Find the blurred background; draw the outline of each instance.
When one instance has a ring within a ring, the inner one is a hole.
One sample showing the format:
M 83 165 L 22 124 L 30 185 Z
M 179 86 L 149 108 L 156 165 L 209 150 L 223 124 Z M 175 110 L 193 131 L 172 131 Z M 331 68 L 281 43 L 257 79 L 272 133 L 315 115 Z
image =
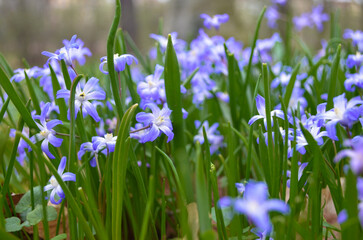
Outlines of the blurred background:
M 85 47 L 89 48 L 93 54 L 91 60 L 99 62 L 99 58 L 106 55 L 106 42 L 108 33 L 114 14 L 114 0 L 0 0 L 0 51 L 14 68 L 22 67 L 22 58 L 26 59 L 32 66 L 42 66 L 48 58 L 40 54 L 45 50 L 52 52 L 61 47 L 63 39 L 70 39 L 72 35 L 77 34 L 85 43 Z M 218 33 L 214 30 L 207 30 L 208 35 L 219 34 L 227 38 L 232 36 L 243 42 L 245 46 L 249 45 L 256 25 L 258 16 L 263 7 L 271 5 L 270 0 L 133 0 L 122 0 L 122 20 L 120 26 L 132 36 L 140 49 L 146 54 L 153 45 L 155 41 L 149 37 L 149 33 L 158 33 L 160 19 L 163 19 L 163 35 L 176 30 L 179 34 L 178 38 L 189 41 L 198 35 L 198 29 L 202 27 L 203 22 L 199 15 L 204 12 L 210 15 L 227 13 L 231 16 L 228 23 L 223 25 Z M 363 0 L 288 0 L 288 5 L 281 10 L 287 15 L 296 16 L 304 12 L 311 11 L 312 7 L 323 3 L 325 13 L 333 12 L 339 15 L 339 22 L 341 29 L 350 28 L 355 30 L 363 28 Z M 321 38 L 329 38 L 330 21 L 324 24 L 324 31 L 320 33 L 315 29 L 306 29 L 298 33 L 310 47 L 317 49 L 321 47 L 320 42 Z M 261 27 L 260 38 L 270 37 L 274 31 L 283 31 L 284 22 L 279 22 L 280 29 L 269 29 L 265 18 Z

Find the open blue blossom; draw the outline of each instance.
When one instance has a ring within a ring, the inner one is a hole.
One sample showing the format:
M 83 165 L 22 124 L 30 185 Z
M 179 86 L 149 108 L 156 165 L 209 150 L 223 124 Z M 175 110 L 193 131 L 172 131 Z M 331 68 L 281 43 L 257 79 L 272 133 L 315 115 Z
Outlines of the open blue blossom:
M 308 13 L 303 13 L 302 15 L 293 17 L 293 21 L 295 29 L 298 31 L 300 31 L 306 27 L 312 28 L 312 23 L 310 18 L 310 14 Z
M 359 73 L 352 73 L 354 74 L 347 73 L 346 76 L 347 79 L 344 82 L 345 89 L 350 92 L 354 92 L 356 88 L 356 87 L 361 88 L 363 88 L 363 68 L 361 68 Z
M 171 33 L 170 33 L 174 49 L 178 53 L 184 50 L 186 45 L 186 42 L 183 40 L 177 38 L 178 34 L 177 32 L 173 32 Z M 168 38 L 161 35 L 154 34 L 150 34 L 150 38 L 152 38 L 158 42 L 160 46 L 160 50 L 163 52 L 165 52 L 167 46 L 168 40 Z
M 205 129 L 208 141 L 210 145 L 210 154 L 212 154 L 216 152 L 219 148 L 223 146 L 223 142 L 224 138 L 220 134 L 218 130 L 217 129 L 219 125 L 219 123 L 215 123 L 211 126 L 209 128 L 209 124 L 206 120 L 201 127 L 201 121 L 196 120 L 195 123 L 196 128 L 199 128 L 198 135 L 194 136 L 194 141 L 196 142 L 197 141 L 201 143 L 199 144 L 204 144 L 203 125 Z
M 329 15 L 325 13 L 323 13 L 323 5 L 319 5 L 313 8 L 311 13 L 310 16 L 311 19 L 313 24 L 317 27 L 318 31 L 323 31 L 323 22 L 328 21 L 329 19 Z
M 363 171 L 363 137 L 359 136 L 357 137 L 356 137 L 351 140 L 346 140 L 344 144 L 347 146 L 352 147 L 352 149 L 345 149 L 341 151 L 337 154 L 335 158 L 335 162 L 339 161 L 343 158 L 347 157 L 350 158 L 350 167 L 353 172 L 357 175 L 360 175 Z
M 302 177 L 304 170 L 308 164 L 308 162 L 304 163 L 302 163 L 298 162 L 299 167 L 298 172 L 298 179 L 299 181 L 301 177 Z M 290 181 L 291 175 L 291 171 L 289 170 L 287 170 L 287 177 L 289 178 L 286 183 L 287 187 L 291 188 L 290 187 L 290 185 L 291 179 Z
M 265 182 L 248 182 L 245 187 L 245 191 L 242 198 L 230 199 L 228 196 L 226 199 L 222 198 L 219 203 L 219 206 L 222 207 L 232 206 L 235 212 L 246 215 L 248 219 L 254 223 L 258 229 L 258 230 L 264 232 L 265 230 L 267 234 L 271 232 L 272 226 L 269 216 L 269 211 L 274 211 L 279 212 L 283 214 L 288 214 L 290 210 L 289 206 L 283 201 L 278 199 L 268 199 L 268 188 Z
M 29 152 L 33 150 L 31 148 L 25 140 L 21 138 L 19 142 L 18 149 L 18 154 L 19 154 L 17 159 L 19 163 L 23 166 L 25 158 L 27 157 L 26 154 L 25 148 Z M 27 137 L 29 138 L 29 129 L 28 127 L 24 127 L 22 131 L 22 134 Z M 15 138 L 16 134 L 16 129 L 10 129 L 10 133 L 9 136 Z
M 40 124 L 36 122 L 36 124 L 40 130 L 40 133 L 37 134 L 30 139 L 34 142 L 43 141 L 41 145 L 41 148 L 44 153 L 46 153 L 49 158 L 54 159 L 55 157 L 50 153 L 48 143 L 49 145 L 49 143 L 55 147 L 60 147 L 62 143 L 63 139 L 62 139 L 55 137 L 56 132 L 51 128 L 53 128 L 58 125 L 63 123 L 62 122 L 62 121 L 55 119 L 46 122 L 46 117 L 48 113 L 50 107 L 50 103 L 47 103 L 44 107 L 41 113 L 41 115 L 36 115 L 32 118 L 40 120 Z
M 107 155 L 107 150 L 106 148 L 102 150 L 102 146 L 101 144 L 97 144 L 97 143 L 95 140 L 92 144 L 92 142 L 87 142 L 82 144 L 81 143 L 80 150 L 77 155 L 79 160 L 80 159 L 81 159 L 86 152 L 90 152 L 90 156 L 92 156 L 92 158 L 90 162 L 90 164 L 92 167 L 96 167 L 97 164 L 98 154 L 101 152 L 106 155 Z M 99 146 L 101 145 L 101 147 Z
M 107 148 L 109 152 L 114 152 L 117 139 L 117 136 L 113 136 L 113 134 L 112 133 L 108 133 L 103 136 L 105 137 L 100 137 L 98 136 L 92 137 L 92 142 L 95 146 L 98 149 Z
M 14 79 L 15 82 L 19 82 L 25 79 L 25 72 L 29 78 L 37 78 L 37 74 L 40 70 L 40 68 L 36 66 L 29 69 L 25 69 L 21 68 L 14 70 L 14 74 L 10 79 L 11 83 Z
M 278 10 L 278 7 L 274 5 L 271 6 L 270 6 L 266 9 L 265 18 L 266 18 L 268 22 L 268 26 L 271 28 L 276 28 L 277 26 L 277 21 L 280 17 L 280 14 Z
M 72 61 L 77 60 L 80 65 L 84 65 L 86 61 L 86 56 L 90 57 L 92 55 L 91 51 L 88 48 L 84 47 L 84 42 L 79 38 L 72 43 L 72 39 L 71 41 L 65 39 L 63 42 L 64 45 L 69 48 L 69 54 Z M 72 47 L 72 46 L 76 46 L 77 47 Z
M 44 187 L 44 191 L 47 191 L 52 190 L 51 194 L 50 195 L 50 199 L 51 203 L 56 204 L 60 204 L 65 197 L 65 195 L 61 187 L 58 182 L 54 176 L 52 176 L 49 180 L 50 184 L 49 184 Z M 75 182 L 76 180 L 76 175 L 73 173 L 69 172 L 63 173 L 65 169 L 66 163 L 66 157 L 62 157 L 60 163 L 58 167 L 58 173 L 61 177 L 64 182 L 68 181 L 72 181 Z M 59 200 L 57 201 L 55 197 L 58 196 Z
M 357 46 L 359 51 L 363 51 L 363 32 L 359 30 L 355 31 L 354 31 L 350 29 L 346 29 L 343 35 L 343 38 L 346 39 L 352 39 L 353 46 Z
M 320 132 L 320 127 L 317 126 L 313 124 L 309 126 L 308 125 L 307 129 L 311 134 L 313 138 L 317 141 L 318 145 L 322 145 L 324 142 L 322 137 L 324 136 L 328 136 L 328 133 L 325 131 Z M 309 145 L 305 137 L 301 131 L 299 131 L 301 130 L 297 131 L 296 142 L 296 150 L 300 152 L 301 154 L 305 154 L 306 153 L 305 146 Z M 293 140 L 294 137 L 292 136 L 291 135 L 290 140 Z
M 97 112 L 96 107 L 89 101 L 94 100 L 104 100 L 106 96 L 105 92 L 100 88 L 98 84 L 99 80 L 97 78 L 91 77 L 83 87 L 81 85 L 83 84 L 79 83 L 77 86 L 75 96 L 75 115 L 77 118 L 77 114 L 81 108 L 84 114 L 88 114 L 97 122 L 101 120 Z M 61 98 L 70 99 L 70 91 L 66 89 L 62 89 L 57 92 L 57 98 Z M 68 120 L 70 117 L 70 113 L 68 110 Z
M 251 118 L 248 123 L 250 125 L 251 125 L 256 121 L 259 119 L 264 119 L 264 123 L 266 130 L 267 128 L 266 110 L 265 107 L 265 100 L 262 96 L 258 95 L 257 94 L 256 101 L 257 110 L 259 114 L 260 115 L 256 115 Z M 273 120 L 272 117 L 274 116 L 284 119 L 284 114 L 282 110 L 275 110 L 271 111 L 271 124 L 273 124 Z
M 363 103 L 363 100 L 358 96 L 352 99 L 348 102 L 344 94 L 338 96 L 333 99 L 334 103 L 334 108 L 328 111 L 323 115 L 321 117 L 326 120 L 330 120 L 326 123 L 326 127 L 328 135 L 331 139 L 338 141 L 339 140 L 336 134 L 336 124 L 339 123 L 345 127 L 351 128 L 358 119 L 360 115 L 360 109 L 356 105 Z
M 154 141 L 158 137 L 159 137 L 162 131 L 168 138 L 167 142 L 171 141 L 174 136 L 172 124 L 170 119 L 170 115 L 172 111 L 166 106 L 165 106 L 160 110 L 158 106 L 154 104 L 150 103 L 145 106 L 152 110 L 152 113 L 139 112 L 136 116 L 136 121 L 143 123 L 144 126 L 149 126 L 148 130 L 142 138 L 142 142 Z
M 70 51 L 73 48 L 79 48 L 79 46 L 76 41 L 76 39 L 77 35 L 73 35 L 70 41 L 66 43 L 68 44 L 67 45 L 55 51 L 55 53 L 52 53 L 47 51 L 43 51 L 42 54 L 48 57 L 47 63 L 47 65 L 50 60 L 54 59 L 59 61 L 64 60 L 67 66 L 72 66 L 72 62 L 73 60 Z
M 129 54 L 125 54 L 121 55 L 117 54 L 114 54 L 114 63 L 115 71 L 117 72 L 121 72 L 125 70 L 126 66 L 126 64 L 130 66 L 134 61 L 136 65 L 137 63 L 138 65 L 138 61 L 133 55 Z M 108 72 L 103 69 L 104 65 L 107 64 L 107 56 L 105 56 L 100 59 L 101 63 L 99 67 L 100 71 L 105 74 L 108 74 Z
M 155 101 L 159 99 L 161 97 L 160 94 L 160 89 L 163 88 L 164 84 L 164 80 L 160 79 L 162 74 L 164 70 L 164 67 L 157 64 L 155 68 L 155 70 L 154 74 L 150 75 L 145 78 L 145 81 L 140 81 L 138 85 L 137 86 L 137 92 L 140 96 L 141 98 L 146 99 L 151 99 Z
M 218 15 L 214 15 L 213 17 L 208 16 L 210 15 L 205 14 L 201 14 L 200 16 L 203 20 L 204 18 L 204 26 L 209 29 L 210 29 L 213 27 L 218 30 L 220 26 L 222 23 L 226 23 L 229 19 L 229 15 L 227 14 Z
M 355 53 L 357 54 L 352 54 L 348 55 L 346 62 L 346 64 L 348 68 L 352 68 L 354 67 L 359 68 L 363 61 L 363 54 L 362 56 L 360 52 Z

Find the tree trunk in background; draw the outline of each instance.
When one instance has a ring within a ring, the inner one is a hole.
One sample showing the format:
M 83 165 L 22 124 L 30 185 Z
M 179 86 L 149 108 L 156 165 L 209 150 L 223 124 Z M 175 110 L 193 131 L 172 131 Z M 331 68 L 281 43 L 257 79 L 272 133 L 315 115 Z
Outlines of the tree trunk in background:
M 186 39 L 190 33 L 190 29 L 193 24 L 193 18 L 194 10 L 193 3 L 198 1 L 196 0 L 171 0 L 169 11 L 167 11 L 166 18 L 164 21 L 164 28 L 167 34 L 174 31 L 178 32 L 178 38 Z
M 136 43 L 138 43 L 137 34 L 138 36 L 137 27 L 137 19 L 136 19 L 134 7 L 133 0 L 120 0 L 121 2 L 121 28 L 130 34 L 130 35 Z

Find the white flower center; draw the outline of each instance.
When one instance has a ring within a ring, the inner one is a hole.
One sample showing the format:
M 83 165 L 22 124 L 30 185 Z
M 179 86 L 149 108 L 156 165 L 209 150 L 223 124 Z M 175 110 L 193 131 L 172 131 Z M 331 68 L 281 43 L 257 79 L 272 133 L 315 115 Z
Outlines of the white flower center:
M 163 116 L 158 116 L 155 120 L 155 124 L 159 126 L 160 125 L 165 121 Z
M 113 134 L 111 133 L 109 133 L 105 135 L 105 138 L 106 142 L 111 142 L 113 137 Z
M 78 95 L 77 100 L 78 100 L 82 102 L 85 100 L 86 95 L 83 91 Z
M 155 85 L 153 81 L 149 80 L 148 83 L 148 87 L 151 88 L 155 87 Z
M 334 108 L 334 111 L 337 116 L 339 119 L 343 119 L 343 114 L 340 110 L 339 108 Z
M 54 188 L 58 186 L 59 185 L 56 179 L 55 178 L 51 178 L 50 181 L 50 183 Z
M 50 131 L 46 129 L 40 132 L 41 136 L 44 136 L 42 137 L 47 138 L 50 133 Z

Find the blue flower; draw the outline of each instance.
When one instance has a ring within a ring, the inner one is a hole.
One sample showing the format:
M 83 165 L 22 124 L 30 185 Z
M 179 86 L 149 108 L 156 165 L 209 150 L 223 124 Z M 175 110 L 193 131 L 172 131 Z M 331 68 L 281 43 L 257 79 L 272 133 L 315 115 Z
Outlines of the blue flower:
M 218 15 L 214 15 L 213 17 L 208 16 L 210 15 L 205 14 L 201 14 L 200 16 L 203 20 L 204 18 L 204 26 L 209 29 L 210 29 L 213 27 L 218 30 L 220 26 L 222 23 L 226 23 L 229 19 L 229 15 L 227 14 Z
M 311 13 L 310 15 L 313 25 L 314 23 L 320 33 L 323 29 L 323 22 L 328 21 L 329 19 L 329 15 L 325 13 L 323 13 L 323 5 L 319 5 L 313 8 Z
M 79 38 L 72 43 L 72 39 L 71 41 L 66 40 L 63 40 L 63 44 L 67 47 L 69 48 L 69 54 L 72 61 L 77 60 L 80 65 L 84 65 L 86 61 L 85 55 L 86 56 L 92 56 L 92 54 L 90 50 L 88 48 L 84 47 L 84 42 Z
M 114 54 L 114 63 L 115 71 L 117 72 L 121 72 L 125 70 L 126 64 L 130 66 L 134 61 L 136 65 L 137 63 L 138 65 L 138 61 L 133 55 L 129 54 L 124 54 L 120 56 L 119 54 Z M 100 71 L 105 74 L 108 74 L 108 72 L 103 69 L 103 67 L 107 62 L 107 56 L 105 56 L 100 59 L 101 63 L 99 67 Z
M 350 92 L 354 92 L 355 91 L 355 87 L 362 88 L 363 88 L 363 68 L 361 68 L 359 73 L 352 73 L 354 74 L 347 73 L 346 76 L 347 78 L 344 83 L 345 89 Z
M 350 140 L 346 140 L 344 144 L 348 146 L 352 147 L 352 149 L 346 149 L 339 152 L 336 156 L 334 160 L 336 162 L 340 161 L 341 159 L 346 157 L 350 158 L 350 167 L 353 172 L 357 175 L 363 173 L 363 137 L 359 136 L 358 136 Z
M 50 184 L 49 184 L 44 187 L 44 191 L 47 191 L 52 190 L 51 194 L 50 195 L 50 199 L 51 203 L 56 204 L 58 204 L 62 202 L 62 201 L 65 197 L 65 195 L 61 187 L 58 182 L 54 176 L 52 176 L 49 180 Z M 62 157 L 62 158 L 58 167 L 58 173 L 61 177 L 64 182 L 68 181 L 72 181 L 75 182 L 76 180 L 76 175 L 73 173 L 69 172 L 63 173 L 66 165 L 66 157 Z M 59 198 L 58 202 L 56 199 L 55 199 L 56 193 Z
M 143 123 L 144 126 L 149 126 L 146 132 L 145 130 L 145 135 L 142 137 L 140 142 L 144 143 L 145 142 L 153 141 L 160 136 L 161 132 L 162 132 L 168 137 L 167 142 L 171 141 L 173 139 L 174 135 L 172 131 L 173 129 L 172 124 L 170 119 L 170 115 L 172 111 L 166 106 L 165 106 L 160 110 L 158 106 L 154 104 L 150 103 L 145 106 L 152 110 L 152 113 L 139 112 L 136 116 L 136 121 Z
M 30 139 L 34 142 L 43 141 L 41 145 L 41 147 L 42 151 L 46 153 L 49 158 L 54 159 L 55 157 L 50 153 L 48 143 L 49 143 L 55 147 L 60 147 L 62 143 L 63 139 L 62 139 L 55 137 L 55 131 L 51 129 L 60 124 L 62 124 L 62 121 L 56 119 L 46 122 L 46 117 L 49 111 L 50 105 L 50 103 L 47 103 L 44 107 L 41 113 L 41 115 L 36 115 L 32 118 L 40 120 L 40 124 L 36 122 L 36 124 L 41 131 Z
M 105 92 L 100 88 L 98 84 L 99 80 L 97 78 L 91 77 L 87 82 L 82 88 L 80 82 L 77 86 L 75 96 L 75 115 L 77 118 L 77 114 L 81 108 L 84 114 L 88 114 L 97 122 L 101 120 L 97 112 L 96 108 L 89 100 L 104 100 L 106 96 Z M 62 89 L 57 92 L 57 98 L 61 98 L 70 99 L 70 91 L 66 89 Z M 68 119 L 70 119 L 70 113 L 68 110 Z
M 79 46 L 76 41 L 76 39 L 77 35 L 73 35 L 70 41 L 69 42 L 65 42 L 67 43 L 66 46 L 62 47 L 62 48 L 55 51 L 55 53 L 52 53 L 47 51 L 43 51 L 42 54 L 48 57 L 50 58 L 46 61 L 47 65 L 49 61 L 53 59 L 60 61 L 60 60 L 64 60 L 67 66 L 72 66 L 72 62 L 73 60 L 70 51 L 73 48 L 79 48 Z
M 177 32 L 173 32 L 171 33 L 170 33 L 172 40 L 173 46 L 175 49 L 175 50 L 177 53 L 184 50 L 186 45 L 186 43 L 184 40 L 178 39 L 177 38 L 178 34 Z M 161 35 L 154 34 L 150 34 L 150 38 L 152 38 L 154 39 L 159 43 L 161 51 L 164 52 L 165 52 L 167 46 L 168 40 L 168 38 Z
M 107 149 L 101 149 L 103 148 L 101 144 L 97 144 L 99 142 L 94 141 L 92 144 L 92 142 L 88 142 L 81 144 L 80 149 L 80 150 L 77 155 L 79 160 L 80 159 L 81 159 L 86 152 L 90 152 L 90 156 L 92 156 L 90 163 L 91 166 L 94 167 L 97 165 L 98 154 L 101 152 L 106 155 L 107 155 Z M 100 146 L 101 145 L 101 148 Z
M 256 121 L 259 119 L 264 119 L 264 123 L 266 130 L 267 128 L 266 110 L 265 107 L 265 100 L 262 96 L 258 95 L 257 94 L 256 101 L 257 110 L 259 114 L 260 115 L 256 115 L 251 118 L 248 123 L 250 125 L 251 125 Z M 282 110 L 275 110 L 271 111 L 271 124 L 273 124 L 273 116 L 280 117 L 278 118 L 284 119 L 284 114 Z
M 359 51 L 363 51 L 363 32 L 359 30 L 355 31 L 354 31 L 350 29 L 346 29 L 343 35 L 343 38 L 346 39 L 352 39 L 353 46 L 357 46 L 359 50 Z
M 346 64 L 348 68 L 352 68 L 354 67 L 359 68 L 360 64 L 361 65 L 363 61 L 363 54 L 362 56 L 360 52 L 357 52 L 355 55 L 353 54 L 348 55 L 346 62 Z
M 315 140 L 317 141 L 318 145 L 322 145 L 324 142 L 322 137 L 324 136 L 328 136 L 328 133 L 325 131 L 320 132 L 320 127 L 317 126 L 313 124 L 309 126 L 307 126 L 307 129 Z M 305 154 L 306 153 L 305 146 L 309 145 L 305 137 L 301 131 L 302 130 L 298 130 L 297 132 L 296 141 L 296 150 L 300 152 L 301 154 Z M 290 140 L 292 140 L 295 138 L 292 136 L 290 136 Z
M 347 209 L 343 209 L 338 215 L 337 218 L 337 222 L 340 224 L 345 223 L 348 218 L 348 214 L 346 210 Z
M 303 13 L 301 16 L 297 16 L 293 17 L 293 20 L 294 26 L 297 31 L 301 31 L 303 28 L 307 27 L 312 28 L 312 23 L 310 18 L 310 14 L 308 13 Z
M 276 28 L 277 26 L 277 21 L 280 17 L 280 12 L 279 14 L 278 7 L 274 5 L 268 7 L 265 14 L 265 18 L 266 18 L 268 22 L 268 26 L 271 28 Z
M 272 229 L 272 225 L 269 216 L 269 211 L 275 211 L 279 212 L 283 214 L 288 214 L 290 210 L 289 206 L 283 201 L 278 199 L 274 199 L 268 200 L 268 188 L 265 182 L 253 182 L 251 181 L 246 184 L 244 193 L 242 198 L 232 199 L 228 197 L 226 198 L 222 198 L 219 203 L 219 206 L 222 207 L 232 206 L 235 212 L 246 215 L 256 226 L 260 232 L 270 233 Z
M 103 136 L 105 137 L 100 137 L 98 136 L 92 137 L 92 143 L 95 145 L 92 147 L 98 149 L 107 148 L 109 152 L 114 152 L 117 139 L 117 136 L 113 136 L 113 134 L 112 133 L 108 133 Z
M 38 67 L 36 66 L 29 69 L 23 69 L 21 68 L 14 70 L 14 74 L 10 79 L 11 83 L 14 79 L 15 82 L 19 82 L 25 79 L 25 73 L 23 72 L 27 72 L 26 73 L 29 78 L 37 78 L 38 74 L 37 76 L 38 73 L 41 69 Z
M 212 154 L 216 152 L 219 148 L 223 146 L 223 142 L 224 138 L 220 134 L 218 130 L 217 129 L 219 125 L 219 123 L 215 123 L 211 126 L 209 128 L 209 124 L 206 120 L 201 127 L 201 121 L 196 120 L 195 123 L 196 128 L 199 128 L 198 135 L 194 136 L 194 142 L 198 141 L 201 145 L 202 144 L 204 143 L 203 126 L 204 126 L 209 144 L 210 144 L 210 154 Z
M 150 99 L 154 101 L 156 101 L 161 98 L 161 94 L 160 92 L 161 88 L 164 88 L 164 80 L 160 79 L 162 74 L 164 70 L 164 67 L 157 64 L 155 68 L 155 70 L 154 74 L 150 75 L 145 78 L 145 81 L 140 81 L 138 85 L 137 86 L 137 92 L 143 100 L 144 99 Z
M 358 119 L 360 115 L 360 110 L 356 105 L 363 103 L 363 100 L 358 96 L 352 99 L 348 102 L 345 97 L 345 93 L 341 94 L 333 99 L 334 103 L 334 108 L 328 111 L 320 117 L 326 120 L 330 121 L 326 123 L 326 127 L 328 135 L 331 139 L 338 141 L 339 140 L 336 135 L 336 129 L 335 127 L 338 122 L 345 127 L 351 128 Z
M 299 181 L 302 176 L 304 171 L 304 170 L 308 164 L 308 162 L 304 163 L 298 162 L 299 167 L 298 172 L 298 179 Z M 286 183 L 287 187 L 290 188 L 290 184 L 291 180 L 290 181 L 291 175 L 291 171 L 289 170 L 287 170 L 287 177 L 289 178 Z

